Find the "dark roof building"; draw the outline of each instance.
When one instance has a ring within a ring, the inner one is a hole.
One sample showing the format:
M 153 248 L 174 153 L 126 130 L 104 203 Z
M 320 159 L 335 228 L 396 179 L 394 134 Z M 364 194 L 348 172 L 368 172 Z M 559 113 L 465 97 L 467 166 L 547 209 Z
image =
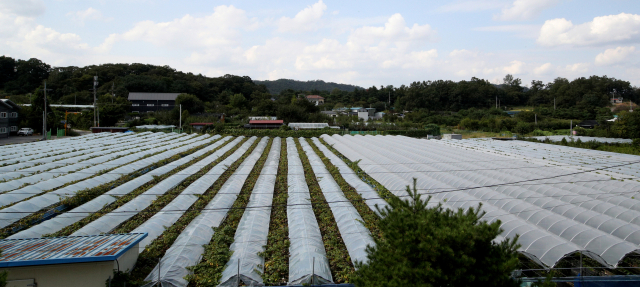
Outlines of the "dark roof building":
M 0 99 L 0 138 L 8 138 L 12 134 L 16 134 L 18 130 L 19 119 L 18 118 L 19 114 L 20 106 L 7 99 Z
M 170 110 L 174 108 L 176 99 L 181 93 L 129 93 L 128 99 L 131 103 L 131 111 L 139 113 L 155 111 L 164 110 Z
M 584 120 L 578 124 L 579 127 L 591 129 L 595 128 L 595 126 L 599 125 L 597 121 L 598 120 Z

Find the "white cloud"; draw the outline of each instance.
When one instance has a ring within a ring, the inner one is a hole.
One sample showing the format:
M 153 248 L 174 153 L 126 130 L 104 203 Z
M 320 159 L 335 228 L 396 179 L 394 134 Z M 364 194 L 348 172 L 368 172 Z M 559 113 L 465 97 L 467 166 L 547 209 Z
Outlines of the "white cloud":
M 550 74 L 548 73 L 552 71 L 552 67 L 551 63 L 545 63 L 538 67 L 534 68 L 533 73 L 538 76 L 543 75 Z
M 596 17 L 591 22 L 575 25 L 570 21 L 563 18 L 550 20 L 546 21 L 540 30 L 540 34 L 537 40 L 539 44 L 546 46 L 571 45 L 580 46 L 598 45 L 621 42 L 636 42 L 640 41 L 640 15 L 634 14 L 620 13 L 622 14 Z
M 107 18 L 103 16 L 101 12 L 91 7 L 86 10 L 71 12 L 67 13 L 68 18 L 69 17 L 75 22 L 82 26 L 84 25 L 86 21 L 90 20 L 99 21 L 105 21 L 112 20 L 112 18 Z
M 20 16 L 27 17 L 34 17 L 43 14 L 46 9 L 43 0 L 2 0 L 0 3 L 0 14 L 7 14 Z
M 519 61 L 515 60 L 510 62 L 511 65 L 503 67 L 503 71 L 506 73 L 514 75 L 521 74 L 523 73 L 523 68 L 525 64 L 526 63 Z
M 595 60 L 595 64 L 600 66 L 607 65 L 611 65 L 621 63 L 628 59 L 632 55 L 635 53 L 635 49 L 634 45 L 629 47 L 618 47 L 614 49 L 608 49 L 601 53 L 596 56 Z
M 440 12 L 471 12 L 489 10 L 498 9 L 505 6 L 505 0 L 472 0 L 470 1 L 458 1 L 455 3 L 444 5 L 436 9 Z
M 121 40 L 134 41 L 143 41 L 158 46 L 173 49 L 185 49 L 227 47 L 236 47 L 240 44 L 241 38 L 241 30 L 249 30 L 255 28 L 255 23 L 247 17 L 245 11 L 231 6 L 219 6 L 214 9 L 214 13 L 200 18 L 187 15 L 169 22 L 164 22 L 158 23 L 151 21 L 143 21 L 136 24 L 132 29 L 121 34 L 110 35 L 103 44 L 103 48 L 107 49 L 116 42 Z
M 387 21 L 383 27 L 364 26 L 353 31 L 349 38 L 349 43 L 358 46 L 366 46 L 374 44 L 386 45 L 394 45 L 398 47 L 405 48 L 409 46 L 420 44 L 429 41 L 436 41 L 436 32 L 428 24 L 422 25 L 414 24 L 411 28 L 407 26 L 402 14 L 393 14 Z
M 591 66 L 587 63 L 575 63 L 577 64 L 567 65 L 566 64 L 565 70 L 569 72 L 576 73 L 585 73 L 589 71 L 589 66 Z
M 494 20 L 513 21 L 524 21 L 533 19 L 539 15 L 543 11 L 556 5 L 560 0 L 515 0 L 510 7 L 506 7 L 502 9 L 501 14 L 494 16 Z
M 316 30 L 320 25 L 320 20 L 324 13 L 327 7 L 322 0 L 319 0 L 318 2 L 308 7 L 297 13 L 294 18 L 283 17 L 279 19 L 278 24 L 278 31 L 283 32 L 289 32 L 298 33 L 306 31 Z

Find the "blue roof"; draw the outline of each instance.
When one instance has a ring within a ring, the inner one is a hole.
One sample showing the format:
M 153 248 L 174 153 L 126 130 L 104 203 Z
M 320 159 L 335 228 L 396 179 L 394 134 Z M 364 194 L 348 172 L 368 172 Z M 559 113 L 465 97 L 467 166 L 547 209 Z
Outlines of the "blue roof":
M 72 263 L 89 262 L 112 261 L 118 258 L 147 236 L 147 233 L 131 233 L 129 234 L 109 234 L 86 236 L 76 236 L 22 239 L 6 239 L 0 240 L 0 249 L 3 253 L 0 257 L 0 267 L 8 267 L 42 265 Z

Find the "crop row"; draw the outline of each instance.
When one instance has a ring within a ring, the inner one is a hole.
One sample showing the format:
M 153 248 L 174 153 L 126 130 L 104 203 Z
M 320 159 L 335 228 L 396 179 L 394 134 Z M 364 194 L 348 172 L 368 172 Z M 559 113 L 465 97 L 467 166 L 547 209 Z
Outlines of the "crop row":
M 67 236 L 75 232 L 81 228 L 103 216 L 122 206 L 167 178 L 182 171 L 197 162 L 203 159 L 225 146 L 221 145 L 183 164 L 169 172 L 158 176 L 154 176 L 153 180 L 144 184 L 144 185 L 123 196 L 121 196 L 114 202 L 106 206 L 100 210 L 81 220 L 49 236 Z M 156 168 L 175 161 L 189 154 L 191 154 L 203 148 L 203 146 L 199 146 L 165 160 L 160 162 L 153 168 Z M 206 145 L 213 144 L 224 139 L 224 138 L 220 138 Z
M 15 222 L 1 229 L 0 230 L 0 238 L 5 238 L 18 231 L 32 226 L 41 222 L 41 221 L 61 212 L 62 211 L 76 207 L 106 192 L 111 189 L 140 175 L 153 168 L 157 167 L 156 162 L 148 166 L 141 168 L 131 174 L 122 175 L 117 179 L 89 189 L 80 190 L 72 196 L 65 198 L 56 203 L 52 203 L 49 207 L 40 210 L 30 215 L 26 216 Z M 60 186 L 42 193 L 42 194 L 66 187 L 81 180 L 77 180 Z M 116 168 L 101 171 L 89 177 L 83 180 L 101 175 Z M 162 151 L 152 154 L 146 155 L 137 160 L 142 160 L 146 158 L 163 152 Z
M 193 286 L 207 286 L 219 284 L 223 269 L 231 256 L 231 252 L 229 249 L 234 240 L 234 235 L 247 205 L 256 182 L 264 165 L 274 140 L 270 139 L 262 154 L 246 179 L 236 200 L 227 214 L 227 216 L 218 227 L 214 228 L 215 232 L 210 242 L 205 248 L 201 261 L 195 266 L 188 268 L 194 273 L 187 278 Z
M 359 161 L 354 162 L 350 160 L 342 154 L 331 145 L 327 143 L 323 138 L 319 138 L 320 142 L 332 152 L 336 155 L 352 169 L 361 179 L 372 187 L 379 195 L 383 199 L 389 202 L 389 198 L 390 198 L 395 196 L 385 187 L 374 179 L 364 171 L 358 166 Z
M 299 139 L 294 139 L 298 153 L 304 169 L 305 177 L 311 196 L 312 207 L 319 226 L 330 267 L 333 277 L 335 283 L 342 283 L 349 282 L 349 279 L 355 270 L 348 253 L 337 226 L 336 221 L 319 186 L 314 173 L 311 167 L 308 159 L 300 144 Z
M 281 144 L 280 159 L 278 169 L 274 191 L 273 204 L 271 214 L 268 238 L 265 251 L 258 255 L 265 258 L 263 281 L 266 286 L 273 285 L 286 285 L 289 271 L 289 248 L 287 210 L 287 202 L 288 194 L 287 189 L 288 165 L 286 141 L 282 139 Z
M 365 226 L 371 233 L 374 238 L 378 239 L 382 236 L 380 229 L 378 228 L 378 224 L 380 217 L 369 208 L 360 194 L 351 186 L 347 183 L 340 173 L 339 169 L 333 165 L 329 159 L 318 148 L 311 139 L 306 139 L 308 143 L 314 151 L 320 158 L 333 178 L 340 187 L 345 196 L 356 209 L 362 218 Z
M 146 277 L 153 269 L 158 264 L 159 260 L 170 247 L 190 222 L 201 213 L 201 211 L 207 204 L 217 193 L 220 188 L 240 165 L 245 158 L 250 155 L 253 150 L 259 144 L 256 140 L 247 151 L 236 161 L 228 167 L 225 171 L 205 193 L 201 195 L 198 199 L 173 225 L 169 227 L 139 254 L 135 269 L 131 272 L 129 281 L 135 286 L 142 285 Z M 126 233 L 133 229 L 133 228 L 123 226 L 123 228 L 116 229 L 113 233 Z M 139 222 L 135 225 L 139 225 L 147 219 L 134 217 L 129 222 Z M 240 143 L 230 151 L 223 156 L 225 158 L 232 154 L 232 152 L 239 148 L 243 143 Z M 172 200 L 160 198 L 155 202 L 160 201 L 164 202 L 163 206 L 167 204 Z M 147 216 L 141 214 L 148 214 L 144 212 L 137 215 Z M 156 211 L 162 208 L 155 207 Z M 246 137 L 243 141 L 249 140 Z M 149 217 L 153 215 L 149 213 Z

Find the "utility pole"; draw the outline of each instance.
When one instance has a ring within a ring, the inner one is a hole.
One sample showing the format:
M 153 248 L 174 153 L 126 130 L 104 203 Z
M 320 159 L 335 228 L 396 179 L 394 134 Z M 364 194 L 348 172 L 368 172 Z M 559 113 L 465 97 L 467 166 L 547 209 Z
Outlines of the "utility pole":
M 554 112 L 556 109 L 556 98 L 554 98 Z
M 98 83 L 98 75 L 94 76 L 93 88 L 94 98 L 94 126 L 97 126 L 97 103 L 96 90 Z
M 389 106 L 390 104 L 390 92 L 389 90 L 388 102 L 389 100 Z
M 112 83 L 112 90 L 111 88 L 112 96 L 112 104 L 113 102 L 115 97 L 114 88 L 114 83 Z
M 496 95 L 495 102 L 495 107 L 497 110 L 498 106 L 498 99 Z
M 46 79 L 44 82 L 44 100 L 43 119 L 43 140 L 46 140 L 46 134 L 47 136 L 46 129 L 46 124 L 47 106 L 47 96 L 46 94 L 47 90 Z
M 181 132 L 181 126 L 182 128 L 181 121 L 181 113 L 182 115 L 181 108 L 181 103 L 179 106 L 180 115 L 179 116 L 179 127 L 178 127 L 180 130 Z

